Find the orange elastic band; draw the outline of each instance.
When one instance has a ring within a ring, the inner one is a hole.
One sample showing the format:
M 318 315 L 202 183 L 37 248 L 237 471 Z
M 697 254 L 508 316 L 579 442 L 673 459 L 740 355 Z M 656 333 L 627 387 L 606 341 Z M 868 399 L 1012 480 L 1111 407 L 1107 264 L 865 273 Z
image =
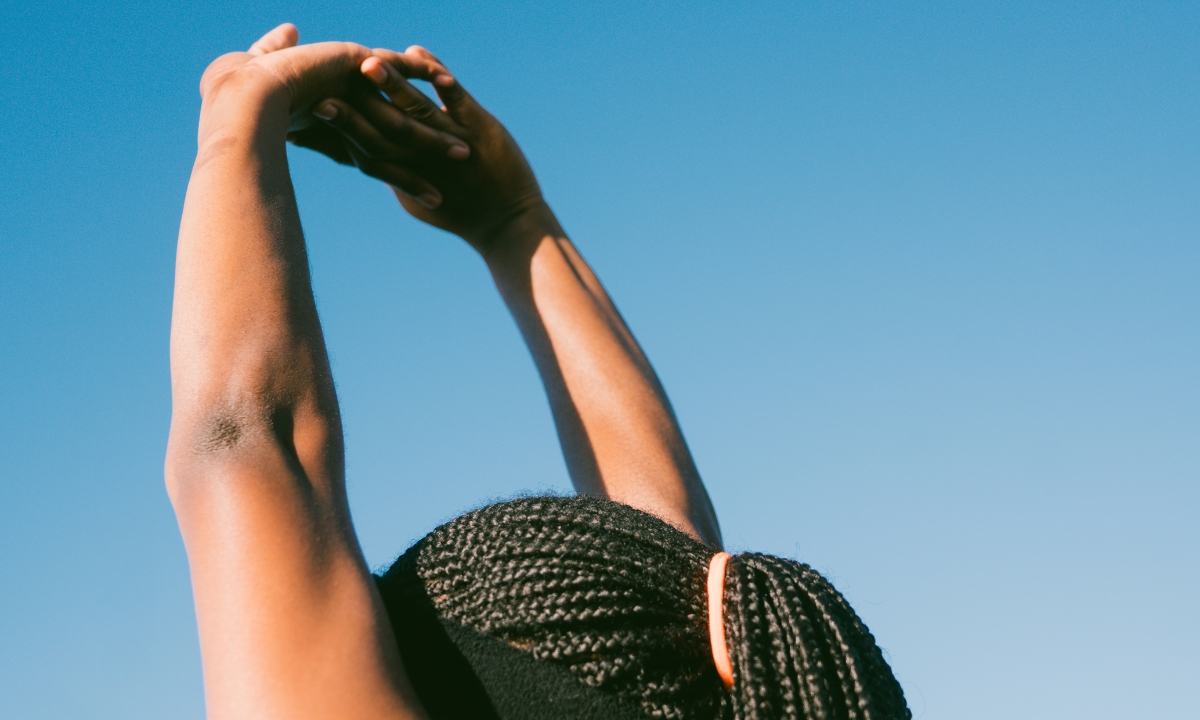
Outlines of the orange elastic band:
M 726 642 L 723 618 L 723 600 L 726 568 L 730 555 L 724 552 L 718 552 L 711 559 L 708 571 L 707 587 L 710 642 L 712 649 L 714 662 L 717 672 L 727 689 L 731 690 L 734 684 L 731 661 Z

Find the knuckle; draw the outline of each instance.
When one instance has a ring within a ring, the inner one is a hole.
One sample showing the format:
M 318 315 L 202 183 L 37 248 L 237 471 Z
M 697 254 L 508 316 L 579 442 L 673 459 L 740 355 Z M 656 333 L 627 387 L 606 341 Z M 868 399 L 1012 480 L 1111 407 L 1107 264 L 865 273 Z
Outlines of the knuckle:
M 424 121 L 428 120 L 434 116 L 435 110 L 430 103 L 419 99 L 415 99 L 409 103 L 407 107 L 404 108 L 404 112 L 409 116 L 417 120 Z

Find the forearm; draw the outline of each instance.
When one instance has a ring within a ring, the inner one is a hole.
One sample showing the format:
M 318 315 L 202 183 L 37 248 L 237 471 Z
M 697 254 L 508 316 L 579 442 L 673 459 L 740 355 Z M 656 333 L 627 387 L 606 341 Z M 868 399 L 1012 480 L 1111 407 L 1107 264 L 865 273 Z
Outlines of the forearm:
M 575 249 L 548 208 L 542 207 L 509 224 L 486 258 L 496 284 L 517 323 L 534 358 L 547 393 L 572 482 L 580 493 L 606 497 L 646 510 L 716 547 L 722 543 L 716 517 L 681 431 L 659 379 L 595 274 Z
M 444 105 L 444 113 L 391 72 L 369 74 L 397 107 L 378 102 L 371 108 L 338 104 L 333 122 L 349 144 L 359 149 L 359 167 L 393 186 L 430 181 L 445 201 L 435 205 L 417 202 L 406 190 L 396 193 L 406 210 L 417 218 L 459 235 L 483 255 L 538 367 L 551 406 L 567 466 L 578 492 L 607 497 L 648 511 L 717 547 L 721 538 L 713 509 L 659 380 L 600 283 L 567 238 L 544 202 L 533 172 L 513 137 L 458 84 L 439 63 L 434 85 Z M 409 122 L 401 107 L 470 144 L 469 160 L 433 162 L 415 177 L 406 152 L 397 152 L 412 144 L 399 129 Z M 404 65 L 399 54 L 380 57 L 396 67 Z M 414 57 L 437 60 L 419 48 L 409 48 Z
M 202 113 L 200 147 L 185 203 L 178 248 L 175 303 L 172 322 L 172 375 L 176 418 L 192 436 L 182 440 L 201 450 L 235 441 L 237 426 L 262 422 L 262 413 L 297 413 L 302 421 L 337 422 L 336 404 L 308 275 L 307 257 L 288 171 L 284 139 L 287 128 L 287 107 L 279 97 L 247 91 L 247 98 L 218 99 Z

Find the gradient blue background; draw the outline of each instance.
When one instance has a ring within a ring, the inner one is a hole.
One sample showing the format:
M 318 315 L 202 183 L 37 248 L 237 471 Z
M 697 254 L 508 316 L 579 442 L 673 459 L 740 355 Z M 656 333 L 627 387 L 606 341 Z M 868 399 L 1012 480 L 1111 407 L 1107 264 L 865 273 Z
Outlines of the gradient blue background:
M 296 22 L 304 40 L 344 39 L 399 48 L 418 42 L 432 48 L 521 141 L 563 223 L 601 275 L 661 374 L 716 504 L 729 546 L 797 556 L 830 575 L 877 634 L 918 718 L 1194 718 L 1200 632 L 1200 381 L 1200 5 L 1193 3 L 562 3 L 50 3 L 4 3 L 0 18 L 0 550 L 0 718 L 203 718 L 201 673 L 186 561 L 160 475 L 170 409 L 167 349 L 175 235 L 194 150 L 200 73 L 212 57 L 248 44 L 280 21 Z M 409 220 L 382 186 L 303 151 L 292 151 L 293 172 L 345 417 L 352 509 L 370 564 L 383 565 L 435 524 L 495 496 L 569 486 L 534 367 L 479 261 L 462 242 Z

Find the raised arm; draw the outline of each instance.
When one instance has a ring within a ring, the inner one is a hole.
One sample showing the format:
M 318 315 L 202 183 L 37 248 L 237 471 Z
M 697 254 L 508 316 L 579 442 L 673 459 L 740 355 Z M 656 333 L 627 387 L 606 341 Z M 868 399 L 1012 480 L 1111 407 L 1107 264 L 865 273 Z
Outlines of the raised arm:
M 173 411 L 165 474 L 190 562 L 202 651 L 208 716 L 215 719 L 284 718 L 291 720 L 343 717 L 394 719 L 424 717 L 406 682 L 390 627 L 352 529 L 344 487 L 342 430 L 326 351 L 310 285 L 307 255 L 287 166 L 285 143 L 294 112 L 327 95 L 349 94 L 367 49 L 336 42 L 297 47 L 294 27 L 279 27 L 246 52 L 222 56 L 205 72 L 197 157 L 187 194 L 179 237 L 171 344 Z
M 550 402 L 564 454 L 575 487 L 581 493 L 611 498 L 659 516 L 713 546 L 722 546 L 716 516 L 668 399 L 656 373 L 594 272 L 575 248 L 548 207 L 543 202 L 525 210 L 485 238 L 490 250 L 485 257 L 496 285 L 518 325 L 536 363 Z
M 474 101 L 448 72 L 436 75 L 433 83 L 446 107 L 443 113 L 407 82 L 397 69 L 416 58 L 437 62 L 424 49 L 412 48 L 402 55 L 378 50 L 362 69 L 395 103 L 368 96 L 353 104 L 333 99 L 314 110 L 345 135 L 357 164 L 365 172 L 393 185 L 402 204 L 414 217 L 462 236 L 482 255 L 530 350 L 546 389 L 571 479 L 579 492 L 613 499 L 653 513 L 716 548 L 722 544 L 716 517 L 661 382 L 602 285 L 566 235 L 546 202 L 520 149 L 501 124 Z M 441 157 L 415 157 L 406 148 L 404 126 L 414 119 L 465 139 L 471 146 L 471 158 L 458 164 Z M 433 199 L 402 191 L 418 177 L 439 190 Z

